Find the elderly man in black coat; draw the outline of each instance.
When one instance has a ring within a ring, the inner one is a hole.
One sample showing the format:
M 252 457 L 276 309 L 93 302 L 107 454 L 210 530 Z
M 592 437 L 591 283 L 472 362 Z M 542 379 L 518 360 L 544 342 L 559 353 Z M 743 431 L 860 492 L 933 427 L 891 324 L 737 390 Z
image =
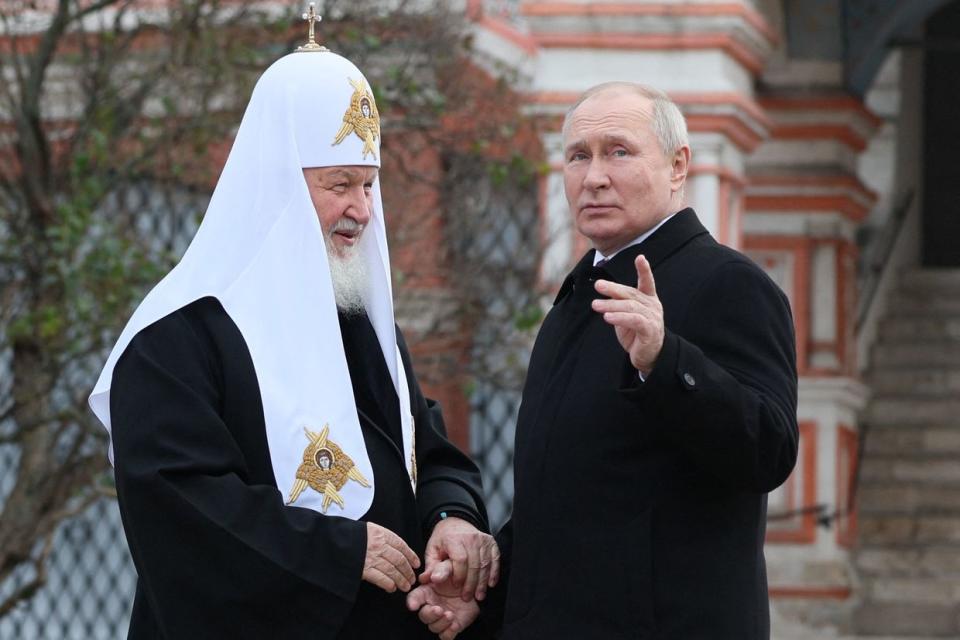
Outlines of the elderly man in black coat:
M 591 88 L 569 112 L 564 127 L 566 195 L 578 228 L 594 245 L 564 281 L 540 331 L 532 353 L 516 433 L 514 510 L 497 538 L 503 553 L 504 575 L 483 606 L 483 620 L 508 639 L 618 638 L 682 640 L 761 640 L 770 637 L 764 553 L 766 495 L 789 476 L 797 457 L 795 345 L 790 307 L 782 291 L 747 257 L 716 242 L 682 200 L 691 155 L 683 116 L 662 92 L 629 83 L 613 83 Z M 476 614 L 474 604 L 442 599 L 443 583 L 437 579 L 415 590 L 409 599 L 432 603 L 420 609 L 420 619 L 447 639 Z

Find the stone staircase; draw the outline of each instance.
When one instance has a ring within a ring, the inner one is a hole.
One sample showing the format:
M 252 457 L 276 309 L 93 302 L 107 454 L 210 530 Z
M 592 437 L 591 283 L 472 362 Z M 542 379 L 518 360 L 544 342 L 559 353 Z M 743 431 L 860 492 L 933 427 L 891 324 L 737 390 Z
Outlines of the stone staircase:
M 862 421 L 866 429 L 858 496 L 859 514 L 859 543 L 852 556 L 859 581 L 853 624 L 858 637 L 903 636 L 914 638 L 960 638 L 960 269 L 910 271 L 903 275 L 882 325 L 866 381 L 874 392 Z

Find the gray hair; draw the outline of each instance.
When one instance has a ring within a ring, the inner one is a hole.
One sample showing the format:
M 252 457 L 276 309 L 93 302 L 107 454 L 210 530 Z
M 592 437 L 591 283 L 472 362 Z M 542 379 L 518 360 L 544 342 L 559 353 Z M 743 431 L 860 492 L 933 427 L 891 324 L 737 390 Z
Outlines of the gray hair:
M 662 91 L 643 84 L 621 81 L 616 81 L 599 84 L 585 91 L 569 109 L 564 118 L 562 130 L 565 135 L 572 115 L 581 104 L 593 96 L 611 90 L 620 90 L 640 95 L 652 101 L 652 127 L 659 144 L 665 155 L 670 156 L 683 146 L 690 146 L 685 118 L 675 103 Z

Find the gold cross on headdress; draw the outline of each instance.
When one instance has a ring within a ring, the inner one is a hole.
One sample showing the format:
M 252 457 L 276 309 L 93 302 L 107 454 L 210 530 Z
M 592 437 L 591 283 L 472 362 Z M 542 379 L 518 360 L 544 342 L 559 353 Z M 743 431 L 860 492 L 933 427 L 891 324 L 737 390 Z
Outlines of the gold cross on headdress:
M 315 40 L 315 23 L 322 21 L 322 16 L 318 15 L 315 10 L 315 3 L 311 2 L 308 6 L 308 11 L 302 14 L 302 19 L 308 21 L 309 28 L 308 31 L 308 42 L 304 45 L 299 46 L 297 49 L 298 52 L 312 51 L 329 51 L 326 47 L 318 44 Z

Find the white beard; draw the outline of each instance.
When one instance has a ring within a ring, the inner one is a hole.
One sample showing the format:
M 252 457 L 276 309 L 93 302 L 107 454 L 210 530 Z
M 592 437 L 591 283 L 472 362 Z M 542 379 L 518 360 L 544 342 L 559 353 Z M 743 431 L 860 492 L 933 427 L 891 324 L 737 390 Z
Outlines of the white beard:
M 369 284 L 366 262 L 359 244 L 344 249 L 342 255 L 338 254 L 327 239 L 327 248 L 330 272 L 335 299 L 338 310 L 348 315 L 358 315 L 364 312 L 366 299 L 368 294 Z

